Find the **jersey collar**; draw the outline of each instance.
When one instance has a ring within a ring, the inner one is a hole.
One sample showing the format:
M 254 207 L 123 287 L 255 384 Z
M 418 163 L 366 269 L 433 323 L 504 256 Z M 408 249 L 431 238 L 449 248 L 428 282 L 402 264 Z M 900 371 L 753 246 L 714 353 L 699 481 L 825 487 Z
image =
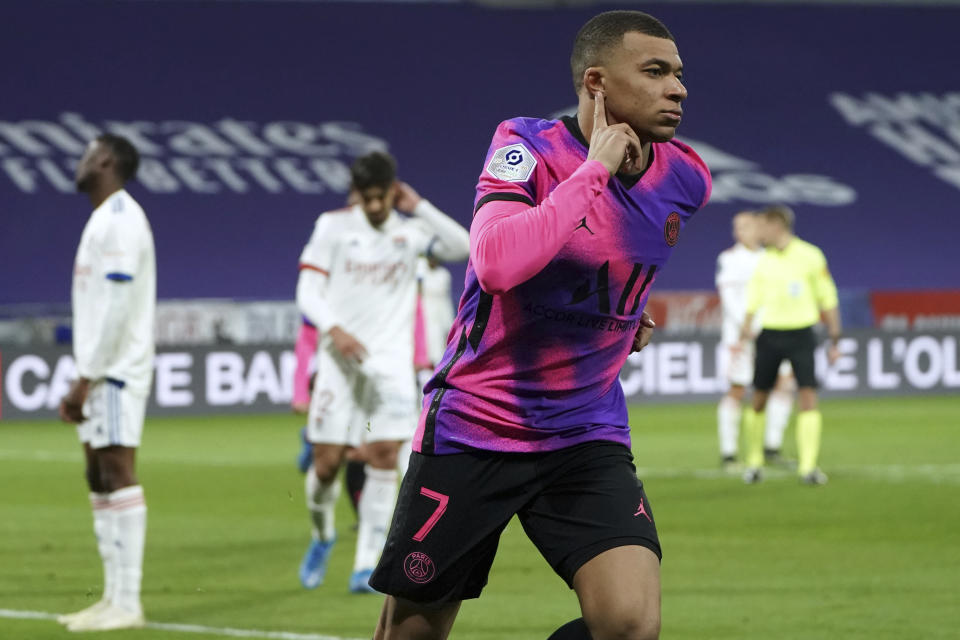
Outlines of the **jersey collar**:
M 617 173 L 616 176 L 619 182 L 628 189 L 634 187 L 646 173 L 653 164 L 655 160 L 655 144 L 651 144 L 650 155 L 649 161 L 644 170 L 637 174 L 627 174 Z M 589 142 L 586 140 L 576 117 L 572 116 L 563 116 L 561 120 L 570 134 L 585 148 L 589 150 Z

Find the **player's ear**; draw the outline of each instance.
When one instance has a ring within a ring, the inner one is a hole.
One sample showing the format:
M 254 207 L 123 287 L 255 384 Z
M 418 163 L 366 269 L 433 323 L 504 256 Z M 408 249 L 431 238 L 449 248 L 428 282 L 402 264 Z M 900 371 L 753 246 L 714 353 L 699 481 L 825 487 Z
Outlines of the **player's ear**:
M 105 149 L 101 149 L 99 157 L 96 164 L 103 170 L 106 170 L 110 168 L 114 165 L 114 159 L 113 155 L 109 150 Z
M 590 98 L 593 99 L 598 92 L 605 90 L 604 81 L 605 71 L 603 67 L 589 67 L 584 71 L 583 80 L 583 86 L 587 91 Z

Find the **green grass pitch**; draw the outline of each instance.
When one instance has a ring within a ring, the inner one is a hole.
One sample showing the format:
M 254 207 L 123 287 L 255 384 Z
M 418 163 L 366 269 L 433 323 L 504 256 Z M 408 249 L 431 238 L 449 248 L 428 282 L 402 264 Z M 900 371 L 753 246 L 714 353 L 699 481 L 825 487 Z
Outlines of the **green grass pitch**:
M 749 486 L 718 471 L 714 405 L 638 406 L 632 408 L 636 460 L 655 512 L 663 545 L 663 640 L 957 639 L 960 610 L 960 397 L 916 397 L 878 400 L 825 401 L 822 466 L 832 479 L 826 487 L 801 487 L 791 473 L 774 470 L 762 485 Z M 362 638 L 371 636 L 382 598 L 348 594 L 347 581 L 352 564 L 353 516 L 344 498 L 338 508 L 339 541 L 324 585 L 313 591 L 302 590 L 295 574 L 309 537 L 301 477 L 294 466 L 300 420 L 293 416 L 149 418 L 138 464 L 149 507 L 143 602 L 149 621 Z M 101 575 L 83 478 L 81 456 L 72 427 L 52 422 L 0 422 L 0 610 L 62 612 L 84 608 L 100 595 Z M 508 527 L 483 598 L 465 603 L 451 637 L 465 640 L 540 639 L 579 613 L 575 597 L 547 567 L 515 521 Z M 75 638 L 52 621 L 0 617 L 0 639 Z M 215 638 L 224 636 L 151 628 L 108 635 L 112 638 Z M 788 433 L 786 455 L 793 456 L 792 429 Z

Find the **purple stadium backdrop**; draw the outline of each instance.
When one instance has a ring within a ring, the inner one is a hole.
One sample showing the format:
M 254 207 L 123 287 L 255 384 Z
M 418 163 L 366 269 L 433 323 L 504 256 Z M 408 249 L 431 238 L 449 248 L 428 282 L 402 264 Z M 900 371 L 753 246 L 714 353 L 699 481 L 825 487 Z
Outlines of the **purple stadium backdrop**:
M 0 28 L 0 303 L 67 302 L 73 255 L 89 207 L 72 189 L 70 175 L 85 141 L 102 128 L 128 134 L 145 157 L 139 181 L 130 188 L 152 219 L 158 253 L 160 297 L 293 298 L 298 255 L 319 212 L 343 204 L 353 157 L 385 145 L 398 156 L 402 177 L 465 224 L 470 220 L 474 185 L 497 122 L 513 116 L 548 116 L 570 109 L 575 101 L 566 61 L 575 31 L 597 8 L 507 12 L 460 5 L 215 2 L 18 2 L 5 3 Z M 840 287 L 883 289 L 956 288 L 960 271 L 960 82 L 953 68 L 960 55 L 958 9 L 826 7 L 699 6 L 650 4 L 676 34 L 691 91 L 680 133 L 712 165 L 715 197 L 683 233 L 677 251 L 658 284 L 660 289 L 711 289 L 716 254 L 729 243 L 729 216 L 738 208 L 783 201 L 797 208 L 799 233 L 825 249 Z

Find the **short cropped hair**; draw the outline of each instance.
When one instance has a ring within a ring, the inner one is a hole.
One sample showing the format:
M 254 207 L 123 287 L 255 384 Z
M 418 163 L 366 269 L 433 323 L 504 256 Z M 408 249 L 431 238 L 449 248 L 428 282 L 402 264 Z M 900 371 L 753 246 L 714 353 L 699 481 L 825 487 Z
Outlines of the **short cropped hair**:
M 139 166 L 139 154 L 133 144 L 125 137 L 105 132 L 97 137 L 97 141 L 109 150 L 114 159 L 114 170 L 124 184 L 135 177 Z
M 785 205 L 773 205 L 762 210 L 761 214 L 767 221 L 778 222 L 788 229 L 792 231 L 794 227 L 795 215 L 792 209 Z
M 643 12 L 628 10 L 617 10 L 601 13 L 589 20 L 577 33 L 574 43 L 570 61 L 572 76 L 575 89 L 578 94 L 583 84 L 583 76 L 587 68 L 601 64 L 605 56 L 611 48 L 621 44 L 626 33 L 634 32 L 675 41 L 673 36 L 664 24 L 652 16 Z
M 396 178 L 396 161 L 390 154 L 380 151 L 374 151 L 357 159 L 352 166 L 351 170 L 352 188 L 362 191 L 372 187 L 379 187 L 386 188 L 393 184 Z

